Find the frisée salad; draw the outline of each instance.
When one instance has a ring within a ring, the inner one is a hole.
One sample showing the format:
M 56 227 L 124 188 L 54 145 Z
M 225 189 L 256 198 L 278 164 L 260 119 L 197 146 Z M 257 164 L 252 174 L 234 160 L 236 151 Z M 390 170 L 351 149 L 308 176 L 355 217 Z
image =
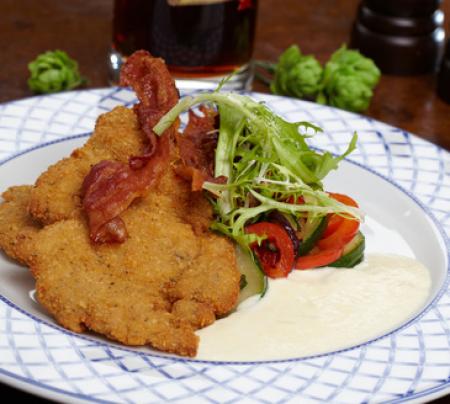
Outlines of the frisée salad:
M 155 134 L 160 135 L 178 119 L 179 115 L 193 107 L 204 104 L 216 106 L 219 114 L 218 136 L 214 165 L 214 177 L 226 179 L 222 181 L 205 181 L 202 186 L 214 208 L 215 218 L 211 228 L 234 240 L 237 245 L 237 258 L 241 273 L 241 299 L 258 293 L 264 295 L 267 283 L 266 277 L 275 278 L 286 277 L 293 270 L 305 270 L 324 266 L 353 267 L 363 260 L 365 243 L 364 236 L 359 230 L 363 215 L 357 204 L 350 196 L 325 191 L 322 181 L 331 170 L 336 170 L 340 162 L 356 148 L 358 134 L 354 134 L 345 152 L 339 156 L 313 149 L 307 144 L 307 139 L 323 130 L 309 122 L 288 122 L 273 112 L 264 104 L 238 93 L 228 93 L 217 91 L 185 97 L 162 118 L 154 128 Z

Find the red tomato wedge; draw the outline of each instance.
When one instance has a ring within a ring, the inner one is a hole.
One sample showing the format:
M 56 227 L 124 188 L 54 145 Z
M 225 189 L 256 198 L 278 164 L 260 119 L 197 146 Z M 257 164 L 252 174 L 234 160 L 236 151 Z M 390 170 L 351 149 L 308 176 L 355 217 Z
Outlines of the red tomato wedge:
M 310 269 L 318 267 L 325 266 L 337 260 L 342 256 L 343 248 L 339 248 L 335 249 L 330 249 L 319 251 L 315 253 L 299 257 L 295 263 L 294 268 L 300 270 Z
M 266 222 L 260 222 L 246 227 L 246 233 L 253 233 L 259 236 L 264 236 L 268 237 L 259 245 L 255 243 L 251 246 L 258 258 L 266 275 L 272 278 L 286 277 L 292 269 L 294 264 L 295 256 L 293 244 L 287 232 L 278 224 Z

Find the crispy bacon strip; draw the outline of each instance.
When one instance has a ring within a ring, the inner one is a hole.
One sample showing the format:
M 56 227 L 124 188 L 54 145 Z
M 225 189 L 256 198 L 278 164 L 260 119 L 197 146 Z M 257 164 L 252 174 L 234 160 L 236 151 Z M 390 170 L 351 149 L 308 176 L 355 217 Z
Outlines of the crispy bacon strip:
M 96 243 L 115 242 L 122 242 L 126 240 L 127 236 L 125 225 L 119 215 L 130 205 L 133 200 L 146 194 L 148 190 L 168 167 L 170 151 L 170 134 L 164 134 L 157 144 L 156 151 L 143 167 L 136 169 L 120 162 L 105 160 L 95 165 L 85 178 L 82 191 L 84 195 L 83 202 L 84 209 L 88 214 L 91 240 Z
M 156 182 L 168 166 L 172 139 L 176 130 L 174 125 L 170 128 L 159 138 L 153 133 L 152 127 L 178 102 L 179 95 L 174 82 L 163 60 L 152 57 L 147 51 L 137 51 L 128 58 L 121 71 L 121 84 L 132 86 L 140 102 L 134 108 L 142 128 L 148 139 L 148 144 L 144 155 L 131 157 L 128 164 L 115 161 L 102 161 L 94 166 L 84 180 L 82 192 L 83 196 L 83 207 L 88 217 L 91 241 L 95 243 L 116 242 L 124 242 L 127 236 L 125 225 L 119 215 L 131 204 L 134 199 L 144 196 L 152 185 Z
M 176 133 L 176 140 L 180 153 L 180 157 L 182 164 L 175 168 L 178 175 L 186 179 L 191 181 L 191 187 L 192 191 L 200 191 L 205 181 L 219 182 L 223 182 L 224 178 L 214 178 L 214 168 L 215 150 L 217 146 L 218 132 L 218 115 L 216 111 L 205 106 L 200 106 L 200 110 L 203 114 L 203 116 L 197 114 L 190 109 L 188 123 L 183 133 Z
M 148 51 L 140 50 L 132 54 L 121 68 L 120 81 L 120 85 L 125 86 L 131 86 L 140 102 L 134 106 L 134 110 L 138 117 L 142 129 L 149 139 L 149 146 L 147 154 L 151 154 L 155 148 L 157 136 L 153 133 L 153 128 L 159 121 L 179 100 L 179 94 L 174 81 L 163 60 L 159 58 L 152 57 Z

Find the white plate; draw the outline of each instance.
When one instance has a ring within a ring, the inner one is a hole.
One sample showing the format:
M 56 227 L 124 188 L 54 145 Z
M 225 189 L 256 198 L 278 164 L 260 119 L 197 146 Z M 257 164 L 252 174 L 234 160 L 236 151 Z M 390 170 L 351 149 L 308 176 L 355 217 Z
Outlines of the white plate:
M 253 93 L 253 97 L 267 102 L 273 110 L 291 120 L 310 120 L 325 128 L 325 133 L 312 139 L 313 145 L 335 152 L 342 152 L 355 129 L 360 133 L 359 151 L 350 157 L 354 162 L 343 162 L 341 170 L 330 179 L 337 189 L 353 194 L 370 216 L 401 233 L 419 260 L 431 269 L 433 288 L 426 310 L 386 336 L 351 349 L 310 358 L 295 358 L 285 361 L 258 363 L 219 363 L 170 358 L 146 349 L 132 350 L 91 335 L 78 335 L 59 328 L 29 296 L 34 283 L 27 272 L 0 255 L 0 380 L 36 394 L 65 401 L 69 400 L 155 402 L 167 401 L 188 402 L 276 402 L 293 400 L 346 402 L 424 400 L 450 391 L 450 297 L 448 289 L 448 242 L 445 234 L 450 232 L 450 197 L 449 154 L 442 149 L 405 132 L 364 117 L 305 102 Z M 85 136 L 73 136 L 91 131 L 97 115 L 119 104 L 134 102 L 134 94 L 125 89 L 101 89 L 30 98 L 0 106 L 0 182 L 0 191 L 13 184 L 32 182 L 41 171 L 85 140 Z

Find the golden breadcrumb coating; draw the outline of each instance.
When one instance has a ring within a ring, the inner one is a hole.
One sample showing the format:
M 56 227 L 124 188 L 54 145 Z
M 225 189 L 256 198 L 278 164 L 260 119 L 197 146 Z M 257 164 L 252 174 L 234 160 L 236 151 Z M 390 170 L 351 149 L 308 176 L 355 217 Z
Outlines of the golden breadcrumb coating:
M 49 167 L 38 179 L 31 193 L 30 210 L 31 215 L 43 224 L 49 224 L 65 219 L 79 217 L 81 212 L 81 186 L 91 167 L 102 160 L 115 160 L 126 162 L 130 156 L 143 154 L 145 137 L 140 129 L 137 117 L 131 109 L 120 106 L 109 112 L 99 116 L 94 132 L 84 146 L 73 151 L 70 157 L 64 159 Z
M 34 237 L 41 227 L 36 221 L 32 219 L 28 213 L 28 207 L 32 186 L 13 186 L 6 190 L 2 195 L 3 201 L 0 205 L 0 247 L 7 255 L 25 265 L 29 264 L 30 262 L 33 249 L 32 245 Z
M 156 349 L 187 356 L 195 356 L 199 340 L 193 331 L 212 323 L 216 317 L 227 313 L 237 304 L 240 274 L 236 267 L 233 244 L 226 239 L 207 231 L 196 231 L 191 223 L 190 210 L 194 216 L 201 214 L 188 200 L 190 194 L 195 200 L 199 196 L 189 193 L 189 184 L 176 177 L 170 169 L 162 179 L 160 185 L 145 198 L 136 202 L 122 214 L 130 237 L 123 244 L 94 246 L 90 243 L 87 225 L 83 219 L 72 219 L 55 223 L 46 227 L 37 235 L 35 255 L 32 270 L 36 279 L 38 299 L 56 319 L 63 326 L 77 332 L 89 329 L 128 345 L 150 345 Z M 203 213 L 208 220 L 211 216 L 211 208 L 204 204 Z
M 238 300 L 240 275 L 237 269 L 233 244 L 228 240 L 209 231 L 212 214 L 211 206 L 201 192 L 191 193 L 189 184 L 177 176 L 171 166 L 146 197 L 135 201 L 121 216 L 126 226 L 129 236 L 123 244 L 92 245 L 88 235 L 88 227 L 81 206 L 81 185 L 91 166 L 109 157 L 125 162 L 130 155 L 140 154 L 145 146 L 145 138 L 139 129 L 136 117 L 131 110 L 120 107 L 100 117 L 94 133 L 85 145 L 51 167 L 40 177 L 31 193 L 30 212 L 46 226 L 34 236 L 31 269 L 36 279 L 37 296 L 40 302 L 61 325 L 76 332 L 88 329 L 128 345 L 149 345 L 160 350 L 186 356 L 194 356 L 197 352 L 198 338 L 193 331 L 210 324 L 234 308 Z M 171 160 L 175 163 L 178 157 L 176 148 L 172 149 Z M 24 204 L 22 215 L 26 217 Z

